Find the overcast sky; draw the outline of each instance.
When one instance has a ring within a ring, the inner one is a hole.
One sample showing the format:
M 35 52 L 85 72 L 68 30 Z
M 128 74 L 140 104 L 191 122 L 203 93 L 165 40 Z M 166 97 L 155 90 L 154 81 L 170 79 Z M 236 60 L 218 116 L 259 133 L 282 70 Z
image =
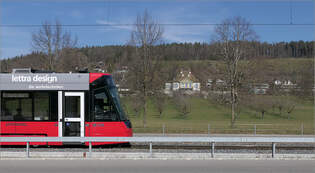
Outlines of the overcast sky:
M 170 24 L 211 24 L 220 23 L 223 19 L 239 15 L 244 17 L 254 24 L 269 24 L 267 25 L 255 25 L 253 26 L 257 33 L 260 37 L 260 41 L 272 42 L 289 41 L 296 41 L 300 40 L 309 41 L 314 40 L 314 25 L 309 25 L 314 23 L 314 2 L 311 0 L 292 0 L 292 2 L 283 0 L 273 1 L 267 0 L 263 1 L 251 0 L 234 1 L 196 0 L 120 0 L 40 0 L 1 0 L 0 5 L 1 24 L 0 31 L 0 43 L 1 53 L 0 58 L 7 58 L 31 52 L 31 33 L 37 31 L 39 27 L 7 27 L 2 25 L 39 25 L 46 21 L 53 22 L 56 18 L 63 24 L 71 25 L 90 24 L 94 25 L 99 24 L 134 24 L 137 15 L 142 13 L 146 8 L 159 23 Z M 79 47 L 86 46 L 119 45 L 127 44 L 132 26 L 86 26 L 82 27 L 64 27 L 79 38 Z M 209 42 L 213 31 L 214 25 L 191 26 L 173 25 L 164 27 L 164 39 L 166 43 L 177 42 Z M 290 24 L 291 22 L 296 25 L 280 25 L 283 24 Z

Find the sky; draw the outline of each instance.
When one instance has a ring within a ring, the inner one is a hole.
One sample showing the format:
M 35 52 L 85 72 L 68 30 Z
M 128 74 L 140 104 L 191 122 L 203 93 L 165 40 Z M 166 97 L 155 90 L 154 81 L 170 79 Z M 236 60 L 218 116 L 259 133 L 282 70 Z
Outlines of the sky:
M 134 24 L 137 16 L 143 13 L 145 9 L 149 12 L 158 23 L 167 24 L 217 24 L 222 22 L 222 20 L 236 16 L 241 16 L 245 18 L 253 24 L 253 28 L 259 37 L 259 41 L 271 43 L 285 41 L 297 41 L 301 40 L 308 41 L 314 40 L 314 4 L 313 0 L 277 0 L 273 1 L 269 0 L 165 0 L 54 0 L 0 0 L 0 59 L 28 54 L 34 50 L 31 45 L 31 34 L 35 33 L 39 30 L 39 26 L 45 21 L 53 22 L 58 19 L 62 24 L 69 25 Z M 114 26 L 66 26 L 62 28 L 69 31 L 78 38 L 78 47 L 91 46 L 116 45 L 123 45 L 128 42 L 133 26 Z M 163 25 L 164 29 L 163 39 L 165 43 L 196 42 L 209 43 L 215 27 L 215 25 Z M 34 27 L 20 27 L 22 25 L 38 25 Z M 8 27 L 8 25 L 21 25 L 15 27 Z

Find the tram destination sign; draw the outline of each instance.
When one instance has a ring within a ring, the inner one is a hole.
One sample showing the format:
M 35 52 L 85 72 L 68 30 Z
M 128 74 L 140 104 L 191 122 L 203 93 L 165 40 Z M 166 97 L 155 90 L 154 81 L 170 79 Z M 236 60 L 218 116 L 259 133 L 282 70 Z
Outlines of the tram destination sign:
M 89 90 L 89 74 L 69 73 L 15 73 L 10 74 L 0 74 L 0 90 Z

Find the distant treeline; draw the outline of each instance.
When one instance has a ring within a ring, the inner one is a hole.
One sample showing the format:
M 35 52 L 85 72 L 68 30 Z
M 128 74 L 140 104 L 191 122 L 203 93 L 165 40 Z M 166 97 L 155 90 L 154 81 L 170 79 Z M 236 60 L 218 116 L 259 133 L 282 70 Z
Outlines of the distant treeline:
M 313 54 L 313 42 L 309 41 L 300 41 L 284 42 L 272 43 L 260 42 L 254 41 L 256 42 L 247 42 L 249 58 L 311 58 Z M 76 48 L 74 50 L 77 54 L 64 54 L 68 60 L 64 62 L 67 67 L 71 62 L 76 63 L 78 61 L 71 61 L 70 55 L 74 57 L 80 56 L 81 64 L 87 62 L 88 62 L 88 67 L 101 61 L 108 65 L 109 64 L 128 64 L 129 60 L 136 56 L 134 47 L 123 45 L 105 46 Z M 153 48 L 153 54 L 164 60 L 174 60 L 178 61 L 185 60 L 215 60 L 219 59 L 217 52 L 216 45 L 207 43 L 174 43 L 170 44 L 164 44 L 158 45 Z M 40 69 L 46 68 L 43 66 L 45 59 L 45 54 L 34 52 L 28 55 L 19 56 L 4 60 L 2 60 L 1 67 L 1 71 L 9 71 L 13 68 L 30 67 Z
M 258 57 L 275 58 L 311 58 L 313 54 L 313 42 L 297 41 L 293 41 L 291 42 L 265 43 L 257 42 L 248 42 L 249 51 L 250 51 L 249 55 L 254 58 Z M 164 60 L 214 60 L 218 59 L 216 52 L 216 45 L 212 44 L 204 43 L 173 43 L 171 44 L 164 44 L 155 46 L 154 53 Z M 117 61 L 123 59 L 132 54 L 134 50 L 130 47 L 126 46 L 105 46 L 101 47 L 89 47 L 81 48 L 82 53 L 83 53 L 92 60 L 103 60 L 108 58 L 114 60 L 116 59 Z

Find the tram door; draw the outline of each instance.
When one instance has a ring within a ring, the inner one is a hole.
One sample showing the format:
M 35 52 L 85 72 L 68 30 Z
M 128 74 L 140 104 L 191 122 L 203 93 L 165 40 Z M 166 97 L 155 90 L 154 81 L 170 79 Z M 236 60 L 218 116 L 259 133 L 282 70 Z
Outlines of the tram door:
M 84 109 L 84 93 L 82 92 L 65 92 L 59 91 L 58 94 L 58 126 L 58 136 L 61 137 L 84 137 L 84 114 L 85 110 Z

